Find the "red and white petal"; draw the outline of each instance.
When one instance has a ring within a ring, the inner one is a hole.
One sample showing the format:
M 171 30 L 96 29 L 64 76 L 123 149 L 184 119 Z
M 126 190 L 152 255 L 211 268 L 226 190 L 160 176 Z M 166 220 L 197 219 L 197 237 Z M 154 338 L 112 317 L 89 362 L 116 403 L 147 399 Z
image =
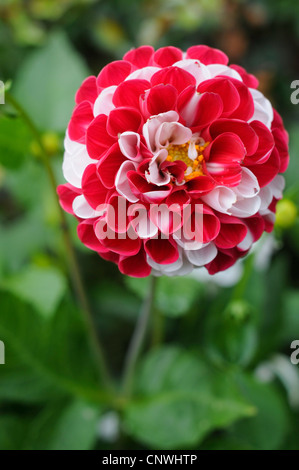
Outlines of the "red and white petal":
M 129 207 L 129 216 L 131 220 L 131 225 L 135 231 L 141 239 L 146 239 L 155 237 L 158 233 L 158 229 L 157 227 L 150 218 L 148 212 L 147 208 L 142 204 L 134 204 Z
M 192 135 L 192 131 L 188 128 L 177 122 L 164 122 L 158 127 L 155 137 L 155 145 L 156 149 L 166 148 L 170 145 L 181 145 L 187 142 L 191 139 Z
M 81 194 L 81 191 L 77 188 L 72 186 L 71 184 L 67 183 L 68 184 L 59 185 L 57 188 L 57 193 L 59 198 L 59 202 L 61 206 L 66 212 L 71 214 L 74 215 L 73 209 L 72 205 L 74 200 L 77 196 Z
M 226 76 L 242 81 L 242 79 L 239 73 L 235 70 L 230 67 L 223 64 L 211 64 L 206 66 L 211 78 L 213 78 L 219 75 L 224 76 Z
M 202 82 L 211 78 L 213 78 L 212 77 L 209 71 L 208 67 L 201 63 L 197 60 L 191 59 L 184 59 L 172 64 L 175 66 L 183 69 L 188 72 L 194 76 L 196 80 L 196 84 L 195 85 L 197 86 Z
M 232 188 L 228 188 L 223 186 L 217 186 L 211 191 L 207 194 L 200 198 L 208 205 L 219 212 L 224 213 L 228 213 L 229 210 L 237 200 L 236 194 Z
M 194 266 L 198 267 L 203 266 L 211 262 L 216 256 L 218 251 L 217 248 L 214 243 L 210 243 L 201 247 L 200 249 L 196 250 L 186 250 L 185 253 L 187 258 Z
M 130 202 L 134 203 L 138 201 L 138 198 L 133 194 L 128 180 L 127 175 L 129 171 L 135 171 L 136 169 L 136 164 L 135 164 L 131 161 L 124 161 L 121 165 L 116 175 L 115 180 L 115 186 L 118 193 L 124 197 Z
M 248 168 L 244 167 L 243 166 L 241 171 L 242 171 L 240 184 L 237 187 L 233 188 L 233 189 L 236 194 L 238 199 L 243 198 L 251 198 L 259 194 L 260 189 L 257 178 L 256 177 Z
M 114 85 L 103 89 L 97 98 L 94 103 L 93 110 L 94 117 L 95 117 L 101 114 L 104 114 L 108 116 L 111 110 L 115 108 L 115 106 L 113 103 L 113 99 L 114 93 L 117 88 L 118 87 Z
M 249 122 L 257 120 L 262 122 L 264 124 L 270 129 L 271 128 L 271 124 L 273 120 L 274 115 L 272 106 L 269 100 L 259 91 L 255 89 L 251 88 L 250 91 L 254 101 L 254 113 Z
M 148 170 L 145 174 L 146 179 L 148 183 L 151 183 L 157 186 L 162 186 L 167 184 L 170 182 L 171 178 L 170 174 L 166 171 L 161 171 L 160 166 L 166 159 L 168 154 L 166 149 L 162 149 L 154 156 L 149 165 Z
M 138 69 L 134 71 L 127 76 L 125 80 L 133 80 L 137 79 L 150 81 L 153 75 L 156 73 L 160 70 L 162 70 L 158 67 L 152 66 L 149 66 Z
M 228 214 L 234 215 L 236 217 L 244 218 L 249 217 L 255 214 L 259 211 L 261 203 L 261 200 L 259 196 L 254 196 L 254 197 L 246 199 L 238 199 L 237 201 L 228 212 Z
M 140 153 L 140 134 L 134 132 L 128 131 L 121 133 L 118 140 L 119 146 L 119 147 L 123 155 L 128 159 L 136 162 L 140 162 L 142 160 L 142 156 Z
M 101 216 L 103 213 L 103 211 L 98 211 L 96 210 L 92 207 L 90 205 L 84 196 L 85 195 L 78 195 L 74 200 L 72 206 L 74 214 L 78 217 L 82 219 L 89 219 Z
M 196 80 L 194 76 L 190 73 L 186 71 L 181 68 L 173 66 L 172 66 L 161 69 L 152 76 L 151 81 L 152 86 L 163 84 L 169 84 L 173 86 L 177 89 L 178 93 L 180 93 L 187 87 L 191 85 L 194 86 L 196 85 Z
M 143 126 L 143 135 L 145 139 L 147 145 L 151 152 L 155 153 L 157 150 L 161 150 L 156 146 L 156 134 L 158 129 L 162 123 L 167 122 L 177 122 L 179 118 L 178 112 L 174 111 L 170 111 L 151 117 Z
M 65 147 L 65 151 L 64 156 L 62 167 L 64 177 L 69 183 L 78 188 L 81 188 L 81 182 L 83 174 L 87 166 L 92 163 L 96 162 L 96 160 L 90 158 L 86 150 L 86 146 L 77 142 L 70 140 L 68 135 L 66 135 L 64 143 Z
M 194 93 L 191 94 L 191 89 L 187 89 L 186 92 L 181 94 L 179 102 L 179 110 L 180 114 L 186 122 L 187 126 L 192 128 L 193 132 L 197 132 L 210 124 L 218 118 L 222 114 L 223 108 L 223 104 L 219 95 L 214 93 L 206 93 L 200 94 L 194 90 Z M 188 95 L 191 97 L 185 100 L 183 95 Z

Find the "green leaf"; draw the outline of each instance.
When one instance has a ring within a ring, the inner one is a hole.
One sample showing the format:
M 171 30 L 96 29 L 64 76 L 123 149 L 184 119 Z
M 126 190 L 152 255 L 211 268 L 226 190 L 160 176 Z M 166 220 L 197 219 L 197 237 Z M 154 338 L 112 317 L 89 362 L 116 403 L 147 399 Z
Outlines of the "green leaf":
M 59 418 L 57 423 L 54 429 L 53 436 L 46 447 L 49 450 L 88 450 L 92 448 L 96 438 L 96 427 L 99 417 L 100 412 L 99 408 L 82 401 L 73 401 L 63 412 Z
M 207 434 L 216 429 L 225 427 L 244 416 L 250 416 L 254 413 L 254 409 L 248 402 L 243 399 L 229 374 L 225 375 L 212 370 L 210 365 L 204 362 L 200 355 L 193 355 L 175 347 L 166 347 L 154 351 L 147 357 L 142 366 L 137 385 L 138 399 L 129 404 L 125 412 L 125 426 L 128 432 L 138 440 L 152 448 L 165 449 L 188 448 L 199 444 Z
M 39 402 L 43 400 L 48 402 L 49 396 L 71 396 L 83 400 L 89 400 L 96 403 L 109 402 L 109 397 L 101 390 L 97 371 L 87 341 L 85 329 L 74 305 L 63 302 L 59 307 L 55 315 L 46 321 L 27 303 L 6 292 L 1 291 L 1 310 L 0 337 L 5 345 L 5 364 L 0 369 L 0 378 L 2 382 L 1 398 L 10 401 L 8 391 L 14 385 L 24 383 L 28 380 L 29 399 L 26 395 L 26 385 L 17 394 L 15 390 L 11 398 L 23 402 L 29 402 L 35 396 Z
M 283 312 L 282 319 L 282 326 L 279 332 L 282 344 L 287 344 L 296 339 L 293 332 L 299 332 L 299 293 L 297 290 L 293 290 L 289 289 L 284 292 L 282 312 Z
M 2 281 L 2 288 L 3 288 L 33 305 L 42 316 L 46 318 L 53 315 L 66 290 L 66 280 L 59 270 L 50 266 L 42 268 L 37 266 L 29 266 L 21 272 Z
M 286 436 L 288 429 L 288 417 L 286 404 L 276 388 L 273 384 L 259 382 L 254 378 L 248 375 L 239 376 L 238 382 L 240 385 L 243 395 L 255 405 L 257 409 L 256 416 L 249 419 L 240 421 L 234 425 L 234 430 L 233 434 L 239 439 L 257 449 L 264 450 L 271 450 L 280 449 Z
M 28 425 L 30 424 L 26 418 L 26 417 L 11 413 L 5 413 L 1 412 L 0 421 L 0 450 L 18 450 L 22 448 L 24 439 L 26 435 L 26 429 L 28 429 Z
M 49 381 L 41 379 L 41 377 L 29 370 L 18 366 L 12 367 L 8 364 L 6 364 L 5 369 L 1 367 L 0 395 L 0 399 L 2 402 L 31 404 L 38 404 L 54 398 L 57 394 L 49 382 Z M 12 357 L 9 355 L 10 361 Z
M 0 164 L 9 169 L 18 169 L 23 163 L 29 151 L 30 143 L 32 139 L 27 127 L 20 118 L 11 118 L 4 116 L 0 116 Z
M 57 131 L 64 131 L 70 118 L 72 110 L 74 106 L 74 99 L 75 93 L 81 83 L 89 74 L 85 64 L 69 42 L 66 36 L 60 31 L 51 35 L 48 44 L 44 47 L 32 53 L 24 62 L 18 72 L 14 88 L 14 94 L 33 119 L 39 128 Z
M 176 317 L 181 316 L 187 313 L 195 302 L 203 293 L 203 286 L 195 279 L 183 277 L 170 277 L 164 276 L 158 279 L 156 294 L 155 299 L 155 304 L 158 309 L 166 315 L 170 317 Z M 126 277 L 126 283 L 130 290 L 137 294 L 139 298 L 143 298 L 146 294 L 148 286 L 148 279 L 141 279 Z

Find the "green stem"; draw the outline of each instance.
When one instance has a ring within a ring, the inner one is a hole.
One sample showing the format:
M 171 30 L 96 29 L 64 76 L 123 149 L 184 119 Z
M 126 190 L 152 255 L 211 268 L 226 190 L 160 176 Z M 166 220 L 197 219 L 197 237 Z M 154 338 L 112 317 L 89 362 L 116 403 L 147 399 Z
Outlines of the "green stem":
M 152 347 L 156 347 L 162 343 L 163 343 L 164 336 L 165 318 L 157 308 L 155 308 L 153 314 L 153 319 L 152 340 Z
M 78 263 L 72 241 L 65 213 L 59 203 L 56 192 L 57 186 L 55 175 L 49 161 L 47 151 L 42 141 L 40 133 L 29 115 L 12 95 L 6 91 L 6 99 L 14 108 L 26 124 L 40 148 L 40 158 L 46 169 L 55 198 L 57 205 L 60 218 L 61 227 L 68 260 L 70 274 L 73 284 L 82 312 L 88 333 L 90 344 L 97 362 L 101 378 L 107 389 L 112 391 L 112 382 L 109 374 L 107 368 L 102 346 L 97 335 L 92 313 L 90 307 L 82 279 Z
M 150 279 L 149 289 L 147 297 L 145 299 L 140 312 L 128 351 L 125 360 L 123 378 L 123 392 L 125 397 L 129 397 L 131 393 L 134 374 L 137 363 L 144 340 L 147 329 L 152 308 L 153 307 L 154 297 L 157 280 L 153 275 Z
M 254 265 L 254 261 L 255 257 L 254 253 L 250 253 L 244 262 L 243 267 L 244 265 L 244 271 L 242 277 L 233 290 L 231 300 L 237 300 L 242 299 L 244 293 L 251 276 Z

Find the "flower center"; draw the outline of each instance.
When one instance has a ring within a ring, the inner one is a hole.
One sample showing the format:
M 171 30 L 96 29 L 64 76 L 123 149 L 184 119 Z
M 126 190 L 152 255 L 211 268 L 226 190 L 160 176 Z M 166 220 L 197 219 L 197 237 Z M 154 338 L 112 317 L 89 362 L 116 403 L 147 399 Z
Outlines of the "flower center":
M 209 145 L 209 142 L 197 144 L 193 140 L 181 145 L 170 145 L 167 147 L 168 155 L 166 160 L 171 162 L 179 160 L 184 162 L 187 166 L 184 179 L 188 181 L 196 177 L 204 174 L 203 169 L 202 163 L 204 159 L 203 152 L 205 148 Z

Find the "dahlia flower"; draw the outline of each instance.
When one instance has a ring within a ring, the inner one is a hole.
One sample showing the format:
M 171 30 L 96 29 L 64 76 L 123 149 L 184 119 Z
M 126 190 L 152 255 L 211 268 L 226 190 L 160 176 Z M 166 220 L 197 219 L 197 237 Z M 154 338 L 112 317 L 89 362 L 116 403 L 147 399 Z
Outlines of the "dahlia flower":
M 103 68 L 97 77 L 91 75 L 83 82 L 76 95 L 76 104 L 66 132 L 63 171 L 67 183 L 58 187 L 61 206 L 78 219 L 78 236 L 84 244 L 105 259 L 117 263 L 121 273 L 137 277 L 165 274 L 169 276 L 186 274 L 196 267 L 205 267 L 210 274 L 225 270 L 246 254 L 263 233 L 273 231 L 276 201 L 281 198 L 284 185 L 283 173 L 288 165 L 288 136 L 281 118 L 262 93 L 257 90 L 258 80 L 238 65 L 228 65 L 228 57 L 219 50 L 200 45 L 191 47 L 185 53 L 174 47 L 166 47 L 156 50 L 149 46 L 143 46 L 126 53 L 122 60 L 114 61 Z

